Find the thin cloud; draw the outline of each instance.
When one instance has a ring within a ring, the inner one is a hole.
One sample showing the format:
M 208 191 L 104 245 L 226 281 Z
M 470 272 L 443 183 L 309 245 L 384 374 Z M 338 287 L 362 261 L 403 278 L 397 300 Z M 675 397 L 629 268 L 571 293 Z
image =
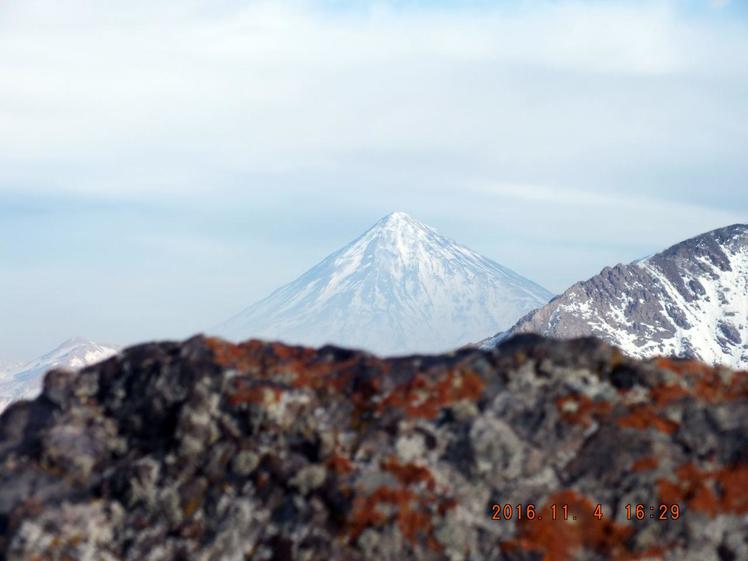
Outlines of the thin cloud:
M 748 43 L 745 14 L 730 6 L 723 14 L 704 3 L 661 1 L 560 2 L 426 3 L 381 2 L 345 4 L 299 0 L 267 2 L 203 1 L 26 0 L 0 3 L 0 209 L 0 238 L 5 242 L 1 267 L 2 316 L 17 319 L 0 334 L 6 352 L 43 351 L 76 332 L 119 342 L 184 333 L 211 324 L 290 279 L 390 210 L 404 209 L 456 239 L 557 291 L 611 263 L 643 256 L 687 236 L 748 217 L 747 177 Z M 55 208 L 55 212 L 17 212 L 18 206 Z
M 643 142 L 660 135 L 681 146 L 691 140 L 656 113 L 688 110 L 678 98 L 683 77 L 730 83 L 746 79 L 742 61 L 748 53 L 748 40 L 733 31 L 684 18 L 668 3 L 556 3 L 517 12 L 501 11 L 404 12 L 392 9 L 342 15 L 295 3 L 255 3 L 212 10 L 194 1 L 177 12 L 169 2 L 138 3 L 126 10 L 112 2 L 62 4 L 46 0 L 7 5 L 0 17 L 1 75 L 13 78 L 0 84 L 1 153 L 0 189 L 47 186 L 57 189 L 153 193 L 216 189 L 211 177 L 233 173 L 283 173 L 289 170 L 328 171 L 348 165 L 352 154 L 370 152 L 451 154 L 466 165 L 488 162 L 503 148 L 525 160 L 546 159 L 554 145 L 567 161 L 594 145 Z M 647 96 L 647 105 L 636 119 L 647 119 L 645 129 L 637 132 L 637 121 L 605 111 Z M 718 98 L 703 100 L 702 112 L 710 118 Z M 655 101 L 649 95 L 675 97 Z

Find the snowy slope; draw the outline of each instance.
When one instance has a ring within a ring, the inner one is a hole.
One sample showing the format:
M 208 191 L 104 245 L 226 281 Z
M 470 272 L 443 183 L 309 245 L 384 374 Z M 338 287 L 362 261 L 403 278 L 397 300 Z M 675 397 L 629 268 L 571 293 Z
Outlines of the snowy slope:
M 0 360 L 0 378 L 5 374 L 11 373 L 17 371 L 24 363 L 17 361 L 4 361 Z
M 523 314 L 547 302 L 551 295 L 548 291 L 508 269 L 443 236 L 404 213 L 397 212 L 384 217 L 356 240 L 331 255 L 290 284 L 282 287 L 217 328 L 216 333 L 234 340 L 256 337 L 313 345 L 329 343 L 365 349 L 384 354 L 444 351 L 475 340 L 489 330 L 510 326 Z
M 53 368 L 64 368 L 76 370 L 105 359 L 117 353 L 117 349 L 113 347 L 100 345 L 80 337 L 76 337 L 64 342 L 60 346 L 46 354 L 15 369 L 0 374 L 0 412 L 12 402 L 21 399 L 33 398 L 39 393 L 44 375 L 49 370 Z
M 657 355 L 694 357 L 710 363 L 742 368 L 748 367 L 748 225 L 732 225 L 685 241 L 649 258 L 629 264 L 604 269 L 599 275 L 574 285 L 559 297 L 523 318 L 510 330 L 508 334 L 532 332 L 563 338 L 587 335 L 596 335 L 618 346 L 626 353 L 639 358 Z M 491 347 L 507 335 L 499 335 L 483 342 L 482 346 Z

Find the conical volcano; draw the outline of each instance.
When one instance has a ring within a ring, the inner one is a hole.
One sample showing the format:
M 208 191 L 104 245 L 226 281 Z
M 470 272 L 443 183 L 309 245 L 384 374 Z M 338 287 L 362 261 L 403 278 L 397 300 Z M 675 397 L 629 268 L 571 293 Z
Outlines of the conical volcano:
M 545 289 L 512 271 L 441 235 L 433 229 L 402 212 L 394 212 L 384 217 L 354 241 L 332 254 L 294 281 L 246 309 L 216 329 L 217 334 L 236 340 L 255 337 L 311 345 L 333 344 L 365 349 L 382 355 L 445 351 L 479 339 L 484 332 L 508 327 L 524 314 L 546 303 L 552 295 Z

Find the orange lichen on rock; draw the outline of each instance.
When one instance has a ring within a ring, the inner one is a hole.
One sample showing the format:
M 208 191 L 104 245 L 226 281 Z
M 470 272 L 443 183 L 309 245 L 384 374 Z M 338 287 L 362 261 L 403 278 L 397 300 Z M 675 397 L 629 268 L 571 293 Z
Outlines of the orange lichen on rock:
M 230 404 L 234 406 L 247 403 L 254 404 L 269 404 L 280 400 L 282 393 L 281 388 L 274 384 L 263 382 L 256 382 L 250 379 L 242 378 L 235 378 L 231 384 L 232 388 L 228 391 L 227 398 Z
M 387 515 L 379 510 L 380 503 L 397 505 L 412 500 L 414 496 L 412 492 L 406 489 L 396 489 L 384 486 L 379 488 L 373 493 L 364 497 L 356 497 L 353 507 L 349 522 L 349 534 L 352 540 L 357 539 L 364 530 L 369 527 L 374 527 L 383 525 L 387 519 Z
M 393 474 L 398 481 L 404 485 L 408 486 L 420 483 L 424 483 L 429 490 L 433 491 L 436 485 L 433 475 L 429 469 L 415 464 L 403 464 L 394 458 L 390 458 L 382 462 L 382 469 Z
M 657 407 L 664 407 L 683 398 L 688 397 L 691 393 L 685 388 L 678 384 L 663 384 L 649 389 L 654 403 Z
M 609 415 L 612 410 L 612 404 L 606 401 L 594 401 L 584 395 L 576 394 L 572 394 L 560 398 L 556 400 L 556 405 L 561 414 L 562 418 L 568 422 L 575 424 L 580 424 L 586 427 L 592 425 L 593 419 L 597 419 Z
M 695 394 L 710 403 L 717 403 L 725 401 L 748 398 L 748 372 L 736 372 L 726 373 L 727 380 L 723 379 L 715 370 L 697 380 L 695 387 Z
M 708 366 L 695 360 L 681 360 L 666 358 L 659 358 L 654 360 L 654 364 L 659 367 L 674 372 L 687 379 L 691 384 L 692 388 L 688 393 L 698 399 L 711 403 L 718 403 L 726 400 L 743 399 L 748 398 L 748 372 L 744 371 L 731 372 Z
M 678 504 L 696 512 L 701 512 L 713 517 L 721 513 L 730 513 L 740 515 L 748 514 L 748 465 L 738 465 L 711 471 L 700 470 L 694 463 L 688 463 L 679 467 L 675 473 L 675 481 L 664 479 L 658 480 L 658 493 L 663 502 L 669 504 Z
M 456 370 L 448 372 L 440 376 L 430 376 L 425 373 L 418 373 L 407 382 L 397 387 L 384 398 L 380 405 L 380 411 L 390 407 L 402 409 L 409 416 L 430 419 L 436 417 L 441 409 L 463 399 L 476 400 L 481 396 L 485 383 L 481 376 L 473 372 Z
M 207 338 L 206 343 L 213 353 L 215 362 L 225 368 L 231 368 L 255 378 L 271 379 L 277 376 L 282 376 L 283 382 L 295 388 L 340 392 L 344 392 L 357 373 L 363 370 L 375 370 L 383 376 L 387 374 L 391 367 L 389 363 L 374 356 L 352 353 L 344 355 L 334 360 L 328 360 L 315 349 L 278 343 L 264 343 L 254 339 L 240 344 L 234 344 L 215 338 Z M 358 406 L 367 407 L 371 397 L 379 391 L 380 387 L 378 377 L 369 377 L 358 381 L 358 386 L 348 393 L 348 399 Z
M 367 528 L 383 526 L 392 520 L 396 521 L 397 526 L 403 536 L 413 544 L 422 543 L 434 551 L 440 551 L 442 547 L 433 535 L 433 513 L 428 504 L 433 501 L 426 497 L 421 497 L 406 487 L 395 488 L 387 486 L 382 486 L 366 497 L 359 497 L 355 499 L 349 525 L 349 539 L 356 540 Z M 441 508 L 441 503 L 436 503 L 437 511 Z
M 212 351 L 215 362 L 225 368 L 230 368 L 245 372 L 252 372 L 256 371 L 260 374 L 260 367 L 263 367 L 267 361 L 262 359 L 267 356 L 269 345 L 257 340 L 250 340 L 240 344 L 233 344 L 223 340 L 215 338 L 206 338 L 206 346 Z
M 618 418 L 617 423 L 620 427 L 631 428 L 637 430 L 655 429 L 666 434 L 672 434 L 678 429 L 678 423 L 658 415 L 656 408 L 648 404 L 638 404 L 630 409 L 628 413 Z
M 726 511 L 740 515 L 745 515 L 748 511 L 748 464 L 731 469 L 726 469 L 720 470 L 716 477 L 717 482 L 721 493 L 721 504 Z
M 659 465 L 659 461 L 656 457 L 652 456 L 647 456 L 649 457 L 644 457 L 637 460 L 632 464 L 631 469 L 632 471 L 637 472 L 650 471 L 656 469 Z
M 659 547 L 640 552 L 634 552 L 629 549 L 627 542 L 634 532 L 634 527 L 617 524 L 605 516 L 598 520 L 594 515 L 595 506 L 591 500 L 571 490 L 564 490 L 548 497 L 542 510 L 543 519 L 524 520 L 518 521 L 518 535 L 515 539 L 502 543 L 502 550 L 509 552 L 523 550 L 542 554 L 541 561 L 568 561 L 575 558 L 583 550 L 592 551 L 612 561 L 634 561 L 638 559 L 655 558 L 661 556 L 664 550 Z M 559 517 L 554 521 L 550 515 L 550 506 L 554 503 L 561 513 L 561 505 L 568 505 L 569 519 L 565 520 Z
M 350 519 L 348 536 L 355 541 L 366 528 L 382 526 L 394 521 L 404 537 L 414 545 L 419 543 L 434 551 L 441 551 L 442 547 L 433 534 L 433 524 L 436 516 L 443 516 L 458 505 L 456 500 L 440 495 L 437 491 L 436 479 L 428 468 L 411 463 L 403 464 L 393 456 L 379 463 L 382 470 L 392 475 L 398 484 L 381 486 L 367 496 L 360 496 L 355 499 Z
M 336 473 L 340 475 L 346 475 L 353 472 L 354 468 L 352 462 L 345 456 L 339 453 L 335 452 L 331 456 L 327 463 L 328 467 Z
M 695 360 L 687 359 L 677 359 L 665 357 L 660 357 L 653 360 L 654 364 L 659 368 L 666 369 L 681 375 L 703 375 L 714 369 L 703 363 Z

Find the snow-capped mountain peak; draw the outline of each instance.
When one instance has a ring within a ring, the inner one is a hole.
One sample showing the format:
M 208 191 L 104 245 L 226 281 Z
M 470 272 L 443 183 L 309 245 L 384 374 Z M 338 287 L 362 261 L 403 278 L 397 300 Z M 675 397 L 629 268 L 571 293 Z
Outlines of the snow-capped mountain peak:
M 0 375 L 0 412 L 12 402 L 21 399 L 33 398 L 40 390 L 44 375 L 48 371 L 54 368 L 64 368 L 76 370 L 106 359 L 118 352 L 118 347 L 102 345 L 81 337 L 74 337 L 67 340 L 51 351 L 14 369 Z
M 427 228 L 426 226 L 412 217 L 408 214 L 402 211 L 393 211 L 380 219 L 371 229 L 380 228 L 387 228 L 397 230 L 405 227 L 420 228 Z
M 339 257 L 354 258 L 362 255 L 375 256 L 381 264 L 393 267 L 393 272 L 402 267 L 406 267 L 414 263 L 435 263 L 439 258 L 454 259 L 467 259 L 473 262 L 488 261 L 476 253 L 443 236 L 433 229 L 403 212 L 392 212 L 378 221 L 375 225 L 348 246 L 339 252 Z M 364 266 L 371 266 L 372 261 L 356 261 Z
M 89 365 L 109 357 L 117 351 L 113 347 L 99 344 L 80 336 L 76 336 L 69 339 L 60 344 L 58 347 L 36 359 L 36 363 L 43 364 L 55 364 L 55 366 L 76 369 Z
M 551 295 L 544 289 L 510 270 L 443 236 L 435 230 L 402 212 L 393 212 L 378 221 L 358 238 L 326 258 L 293 282 L 279 289 L 265 299 L 251 306 L 215 330 L 219 334 L 236 340 L 250 337 L 279 338 L 291 342 L 315 345 L 330 343 L 363 348 L 385 354 L 447 350 L 473 340 L 483 329 L 509 325 L 522 314 L 547 301 Z

